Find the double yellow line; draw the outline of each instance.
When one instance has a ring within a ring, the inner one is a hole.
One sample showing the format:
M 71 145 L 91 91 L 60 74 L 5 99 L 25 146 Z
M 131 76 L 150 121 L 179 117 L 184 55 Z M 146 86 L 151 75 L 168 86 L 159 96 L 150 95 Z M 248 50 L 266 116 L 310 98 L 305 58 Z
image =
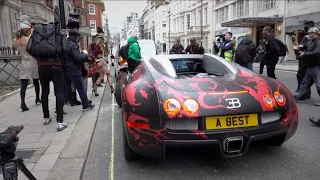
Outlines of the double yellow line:
M 112 109 L 111 126 L 111 152 L 110 156 L 109 173 L 109 178 L 110 180 L 114 180 L 114 148 L 115 150 L 114 145 L 114 96 L 112 93 L 112 101 L 111 106 L 112 104 Z

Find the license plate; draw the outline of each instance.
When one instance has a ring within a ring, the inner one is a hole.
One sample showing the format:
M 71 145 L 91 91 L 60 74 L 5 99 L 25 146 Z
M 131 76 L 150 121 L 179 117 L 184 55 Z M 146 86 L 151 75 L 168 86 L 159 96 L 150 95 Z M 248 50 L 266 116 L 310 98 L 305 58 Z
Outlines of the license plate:
M 210 117 L 206 117 L 206 129 L 210 130 L 215 129 L 225 129 L 232 128 L 251 127 L 258 126 L 258 115 L 256 114 L 244 114 L 240 115 L 236 115 L 220 116 Z

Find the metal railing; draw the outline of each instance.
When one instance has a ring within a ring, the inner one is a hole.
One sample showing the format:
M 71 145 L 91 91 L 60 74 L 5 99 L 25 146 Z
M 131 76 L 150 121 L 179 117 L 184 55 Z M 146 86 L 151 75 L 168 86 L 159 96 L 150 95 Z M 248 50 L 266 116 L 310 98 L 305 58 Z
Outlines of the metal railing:
M 9 89 L 9 90 L 13 91 L 17 85 L 21 84 L 20 83 L 19 75 L 20 71 L 19 66 L 21 63 L 21 57 L 18 52 L 14 47 L 0 47 L 0 93 L 1 93 Z

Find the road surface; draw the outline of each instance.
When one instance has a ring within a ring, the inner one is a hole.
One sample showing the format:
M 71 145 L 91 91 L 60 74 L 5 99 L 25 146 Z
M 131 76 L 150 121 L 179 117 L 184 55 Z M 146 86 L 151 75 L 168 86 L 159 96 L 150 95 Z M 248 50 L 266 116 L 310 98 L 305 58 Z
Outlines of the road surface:
M 316 116 L 320 117 L 320 108 L 313 105 L 314 101 L 320 101 L 320 99 L 316 92 L 315 87 L 312 87 L 312 99 L 298 104 L 300 121 L 296 134 L 288 141 L 280 147 L 270 147 L 259 145 L 253 145 L 245 156 L 228 159 L 224 159 L 217 153 L 208 148 L 186 149 L 175 149 L 169 152 L 168 158 L 164 160 L 159 160 L 144 158 L 138 161 L 128 162 L 124 159 L 122 145 L 121 112 L 107 87 L 104 95 L 104 99 L 101 108 L 90 150 L 83 174 L 83 179 L 87 180 L 91 179 L 102 180 L 112 179 L 119 180 L 162 180 L 166 179 L 183 180 L 208 180 L 217 179 L 222 180 L 226 179 L 247 180 L 303 180 L 320 179 L 320 128 L 312 126 L 307 119 L 311 116 Z M 296 74 L 292 72 L 277 71 L 275 76 L 293 92 L 296 87 Z

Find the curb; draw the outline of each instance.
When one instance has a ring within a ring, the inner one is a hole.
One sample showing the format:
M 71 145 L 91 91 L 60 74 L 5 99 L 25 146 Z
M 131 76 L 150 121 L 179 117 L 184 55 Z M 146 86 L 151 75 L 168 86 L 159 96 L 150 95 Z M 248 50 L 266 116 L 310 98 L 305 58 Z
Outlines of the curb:
M 6 99 L 20 92 L 21 88 L 20 88 L 18 89 L 17 89 L 13 91 L 0 96 L 0 102 L 1 102 Z M 29 86 L 28 84 L 27 89 L 34 87 L 34 85 L 32 84 L 30 85 Z
M 95 130 L 99 115 L 100 110 L 104 95 L 107 85 L 104 85 L 104 87 L 97 91 L 100 95 L 101 99 L 93 100 L 93 103 L 96 105 L 95 109 L 87 112 L 83 112 L 76 126 L 68 140 L 68 141 L 64 148 L 60 153 L 60 155 L 54 166 L 52 170 L 49 174 L 47 180 L 56 180 L 65 179 L 66 176 L 71 180 L 78 180 L 81 178 L 88 156 L 91 146 L 91 142 L 94 135 Z M 90 99 L 95 96 L 92 94 Z M 67 172 L 66 169 L 70 169 Z

